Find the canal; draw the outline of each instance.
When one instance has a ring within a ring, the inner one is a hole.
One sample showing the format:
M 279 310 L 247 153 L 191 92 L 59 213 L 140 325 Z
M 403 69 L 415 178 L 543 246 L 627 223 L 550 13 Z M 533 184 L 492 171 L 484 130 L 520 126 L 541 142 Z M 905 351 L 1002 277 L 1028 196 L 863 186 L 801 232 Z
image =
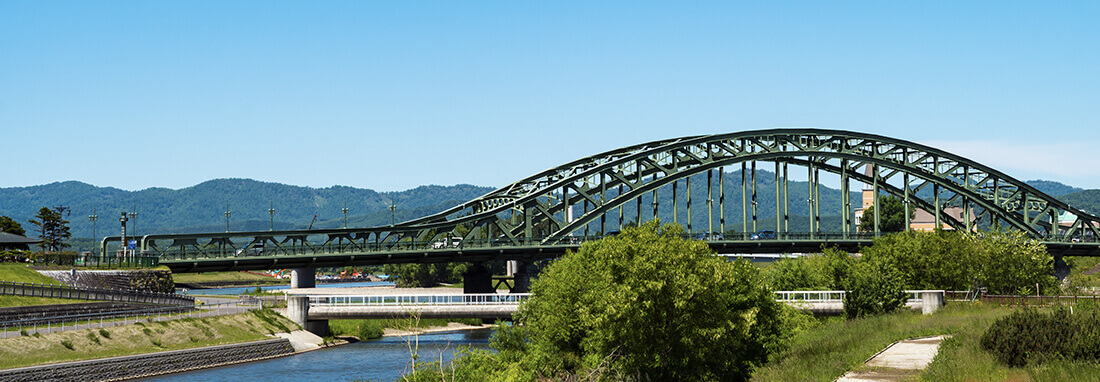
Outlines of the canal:
M 261 380 L 269 382 L 290 381 L 395 381 L 411 367 L 410 337 L 387 337 L 379 340 L 362 342 L 312 351 L 296 355 L 269 360 L 143 379 L 139 381 L 178 382 L 234 381 Z M 460 347 L 469 346 L 475 348 L 489 349 L 488 340 L 492 329 L 479 329 L 470 331 L 424 334 L 418 337 L 420 360 L 427 362 L 440 359 L 441 354 L 445 363 L 449 363 Z

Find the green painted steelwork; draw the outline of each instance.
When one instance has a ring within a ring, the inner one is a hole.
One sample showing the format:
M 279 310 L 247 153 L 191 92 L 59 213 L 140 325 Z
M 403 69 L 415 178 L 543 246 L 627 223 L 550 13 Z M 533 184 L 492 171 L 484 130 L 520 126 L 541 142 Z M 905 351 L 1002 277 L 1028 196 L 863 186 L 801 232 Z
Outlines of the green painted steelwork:
M 401 253 L 425 245 L 428 253 L 451 254 L 454 261 L 465 261 L 448 238 L 463 237 L 459 245 L 465 248 L 521 248 L 528 251 L 560 245 L 571 245 L 592 224 L 599 224 L 599 234 L 606 233 L 606 214 L 618 211 L 620 231 L 624 225 L 624 206 L 636 202 L 636 222 L 641 219 L 641 198 L 666 186 L 673 187 L 673 221 L 678 211 L 677 181 L 683 179 L 687 187 L 687 228 L 691 232 L 692 196 L 689 177 L 708 171 L 708 219 L 712 219 L 710 170 L 741 164 L 743 181 L 750 174 L 751 182 L 742 181 L 742 240 L 750 239 L 749 224 L 757 231 L 756 161 L 774 162 L 783 171 L 781 188 L 777 183 L 777 197 L 783 201 L 781 226 L 778 199 L 776 231 L 779 242 L 798 240 L 789 227 L 788 165 L 806 166 L 809 180 L 810 239 L 823 241 L 827 235 L 821 229 L 820 171 L 841 175 L 843 227 L 840 238 L 857 237 L 850 219 L 851 204 L 847 190 L 849 180 L 871 185 L 876 201 L 882 191 L 908 200 L 907 205 L 934 213 L 937 223 L 961 230 L 975 228 L 975 221 L 1024 231 L 1054 248 L 1093 253 L 1100 234 L 1100 220 L 1036 190 L 1025 183 L 970 160 L 931 147 L 887 137 L 854 132 L 813 129 L 774 129 L 661 140 L 622 148 L 580 159 L 539 173 L 437 214 L 383 227 L 281 231 L 272 231 L 185 235 L 147 235 L 139 239 L 142 252 L 162 257 L 162 263 L 231 256 L 275 258 L 306 256 L 339 247 L 349 256 L 354 253 Z M 962 221 L 943 211 L 947 208 L 962 206 Z M 932 189 L 932 201 L 911 197 L 926 189 Z M 720 170 L 719 205 L 724 215 L 724 189 Z M 122 238 L 109 236 L 100 244 L 104 254 L 110 242 L 117 242 Z M 583 204 L 581 216 L 572 216 L 577 204 Z M 876 208 L 875 234 L 880 232 Z M 870 166 L 871 174 L 859 171 Z M 752 220 L 746 215 L 752 207 Z M 272 267 L 283 267 L 273 260 Z M 725 229 L 723 216 L 719 227 Z

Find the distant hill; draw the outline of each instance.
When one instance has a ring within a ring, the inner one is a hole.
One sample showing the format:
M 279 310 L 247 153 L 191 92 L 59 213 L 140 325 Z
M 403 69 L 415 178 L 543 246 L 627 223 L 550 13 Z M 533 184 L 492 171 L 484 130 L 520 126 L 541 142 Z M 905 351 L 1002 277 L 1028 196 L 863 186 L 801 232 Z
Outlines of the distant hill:
M 1056 197 L 1078 192 L 1083 191 L 1083 189 L 1066 185 L 1059 182 L 1043 180 L 1031 180 L 1024 182 L 1044 193 Z
M 347 205 L 349 226 L 368 226 L 390 224 L 391 215 L 388 209 L 391 199 L 396 206 L 394 213 L 398 222 L 437 212 L 492 191 L 493 188 L 468 185 L 442 186 L 429 185 L 398 192 L 381 192 L 344 186 L 321 188 L 303 187 L 245 179 L 215 179 L 182 189 L 153 188 L 137 191 L 128 191 L 107 187 L 99 187 L 76 181 L 68 181 L 28 187 L 0 188 L 0 215 L 6 215 L 21 223 L 30 235 L 32 228 L 28 222 L 41 207 L 62 205 L 71 207 L 71 214 L 67 217 L 74 237 L 90 237 L 93 229 L 88 217 L 95 209 L 98 219 L 96 226 L 97 236 L 117 235 L 121 231 L 119 220 L 122 211 L 137 211 L 136 229 L 139 233 L 175 233 L 225 230 L 225 214 L 227 206 L 230 212 L 230 229 L 236 231 L 270 228 L 271 222 L 270 207 L 275 209 L 274 219 L 276 228 L 306 228 L 317 214 L 316 227 L 343 227 L 343 207 Z
M 91 237 L 92 226 L 88 219 L 94 207 L 98 216 L 97 236 L 119 235 L 119 219 L 120 212 L 136 210 L 138 214 L 136 228 L 138 234 L 214 232 L 225 230 L 225 213 L 227 205 L 231 213 L 229 227 L 232 231 L 265 230 L 272 225 L 268 209 L 275 206 L 274 223 L 276 229 L 305 229 L 317 214 L 316 228 L 338 228 L 344 225 L 343 205 L 348 207 L 347 227 L 380 226 L 433 214 L 490 192 L 493 188 L 468 185 L 442 186 L 431 185 L 398 192 L 382 192 L 343 186 L 320 188 L 303 187 L 245 179 L 216 179 L 183 189 L 152 188 L 139 191 L 128 191 L 71 181 L 28 187 L 0 188 L 0 215 L 7 215 L 20 222 L 30 235 L 32 228 L 28 222 L 40 207 L 63 205 L 71 207 L 70 224 L 74 238 Z M 691 222 L 694 232 L 704 231 L 712 224 L 715 231 L 721 230 L 721 220 L 718 179 L 714 176 L 712 190 L 712 214 L 708 216 L 707 203 L 706 173 L 692 177 L 691 190 L 693 204 Z M 1077 207 L 1093 213 L 1100 213 L 1100 190 L 1085 190 L 1050 181 L 1035 180 L 1028 183 Z M 776 221 L 775 179 L 773 172 L 758 170 L 757 175 L 757 229 L 775 229 Z M 791 180 L 788 186 L 789 229 L 796 232 L 809 230 L 809 191 L 807 182 Z M 740 170 L 724 174 L 725 230 L 742 231 L 742 203 Z M 667 223 L 674 220 L 686 226 L 688 220 L 686 182 L 680 180 L 678 189 L 677 217 L 672 216 L 672 191 L 664 186 L 656 195 L 660 218 Z M 822 231 L 835 231 L 840 229 L 840 190 L 821 185 Z M 651 219 L 653 206 L 652 193 L 647 193 L 642 199 L 642 220 Z M 638 205 L 629 202 L 622 210 L 624 222 L 634 221 Z M 607 213 L 607 230 L 618 229 L 618 208 Z M 851 200 L 853 207 L 859 207 L 861 199 L 858 185 L 853 185 Z M 751 195 L 745 195 L 750 207 L 744 214 L 751 221 Z M 576 205 L 573 214 L 579 217 L 584 211 L 583 205 Z M 598 222 L 589 227 L 592 234 L 598 231 Z M 388 209 L 391 199 L 396 204 L 396 212 Z

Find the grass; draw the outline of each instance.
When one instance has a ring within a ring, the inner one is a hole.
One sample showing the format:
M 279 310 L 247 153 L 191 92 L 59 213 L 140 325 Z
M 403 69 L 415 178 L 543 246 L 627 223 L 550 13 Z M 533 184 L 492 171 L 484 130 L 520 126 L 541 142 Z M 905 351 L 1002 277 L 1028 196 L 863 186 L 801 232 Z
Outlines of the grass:
M 41 274 L 24 264 L 14 263 L 0 263 L 0 280 L 11 282 L 18 282 L 35 283 L 53 285 L 62 285 L 59 281 L 50 277 Z
M 752 381 L 833 381 L 848 371 L 862 368 L 865 361 L 892 343 L 903 339 L 952 333 L 951 338 L 944 341 L 936 358 L 916 379 L 923 381 L 1095 381 L 1100 373 L 1100 364 L 1057 360 L 1044 364 L 1015 369 L 999 364 L 992 355 L 981 349 L 980 340 L 982 335 L 996 319 L 1007 315 L 1015 308 L 976 303 L 952 302 L 936 314 L 927 316 L 908 311 L 887 315 L 855 320 L 832 318 L 824 320 L 821 325 L 796 336 L 788 350 L 754 373 Z
M 969 325 L 987 327 L 995 319 L 1008 314 L 1009 309 L 990 309 L 979 304 L 951 303 L 937 314 L 926 316 L 910 310 L 906 310 L 892 314 L 848 321 L 840 317 L 826 319 L 820 326 L 797 335 L 793 340 L 790 349 L 777 357 L 753 375 L 752 381 L 833 381 L 848 371 L 861 367 L 865 361 L 895 341 L 910 338 L 956 333 Z
M 285 318 L 265 312 L 240 314 L 199 319 L 184 319 L 171 321 L 149 334 L 145 333 L 147 325 L 128 325 L 111 328 L 108 336 L 103 334 L 106 330 L 92 329 L 53 333 L 36 336 L 15 337 L 0 339 L 0 368 L 4 369 L 42 364 L 148 353 L 166 350 L 184 349 L 268 339 L 270 333 L 281 331 L 279 326 L 297 329 L 297 325 Z M 280 325 L 273 325 L 259 318 L 259 314 L 268 317 L 277 316 Z M 99 332 L 98 343 L 90 338 Z
M 201 273 L 185 273 L 173 274 L 173 280 L 177 283 L 230 283 L 242 285 L 261 284 L 276 284 L 289 283 L 289 279 L 277 279 L 270 277 L 244 272 L 205 272 Z
M 83 300 L 63 299 L 40 297 L 26 297 L 22 296 L 0 295 L 0 307 L 10 307 L 23 306 L 40 305 L 61 304 L 82 303 L 93 302 Z

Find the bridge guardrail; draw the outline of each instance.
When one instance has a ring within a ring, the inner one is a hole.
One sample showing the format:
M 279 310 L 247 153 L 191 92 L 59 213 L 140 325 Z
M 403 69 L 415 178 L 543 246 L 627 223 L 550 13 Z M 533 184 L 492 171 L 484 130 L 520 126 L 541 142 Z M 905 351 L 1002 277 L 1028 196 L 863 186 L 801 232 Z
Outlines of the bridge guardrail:
M 5 295 L 89 300 L 177 305 L 194 305 L 194 297 L 165 293 L 102 289 L 91 289 L 77 288 L 60 285 L 50 285 L 44 284 L 0 281 L 0 294 Z
M 839 291 L 775 291 L 776 301 L 789 302 L 805 302 L 809 303 L 828 302 L 843 302 L 846 291 L 841 290 Z M 923 293 L 931 290 L 907 290 L 905 291 L 909 296 L 908 301 L 913 302 L 923 301 Z
M 532 294 L 528 293 L 506 294 L 490 294 L 422 295 L 391 295 L 359 296 L 340 295 L 322 296 L 309 296 L 310 306 L 429 306 L 452 305 L 516 305 L 530 298 Z

